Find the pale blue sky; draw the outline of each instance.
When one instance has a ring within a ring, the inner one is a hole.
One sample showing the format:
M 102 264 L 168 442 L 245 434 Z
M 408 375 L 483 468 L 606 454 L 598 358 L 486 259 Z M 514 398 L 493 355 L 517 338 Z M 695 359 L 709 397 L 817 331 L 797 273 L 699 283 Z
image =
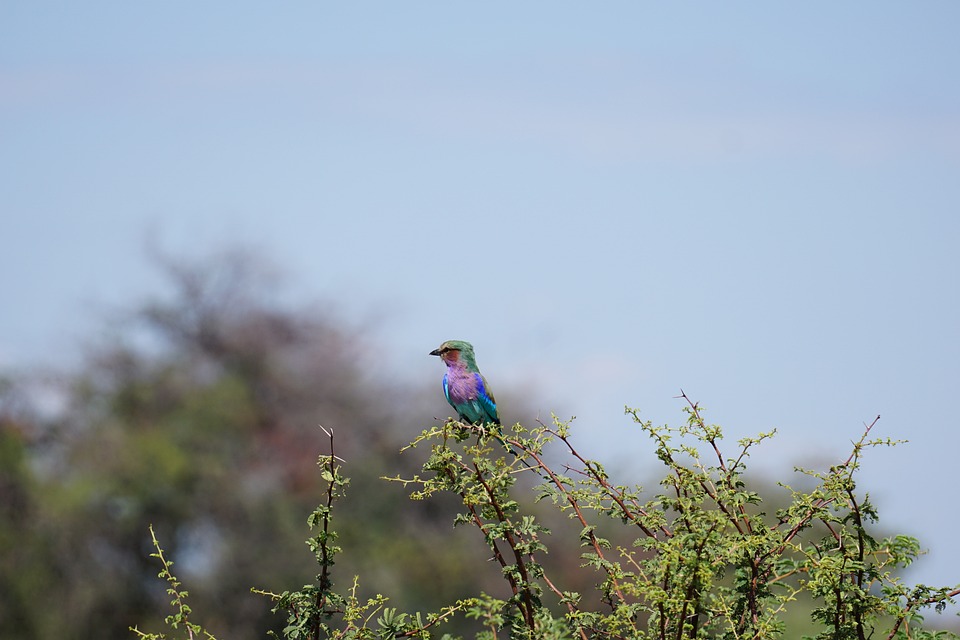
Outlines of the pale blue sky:
M 0 5 L 0 285 L 6 306 L 0 317 L 0 367 L 67 360 L 103 305 L 126 302 L 158 286 L 143 249 L 148 234 L 171 251 L 198 256 L 238 242 L 261 249 L 289 271 L 300 294 L 335 299 L 349 317 L 377 320 L 389 367 L 413 380 L 440 378 L 439 364 L 425 354 L 445 338 L 469 339 L 501 400 L 533 392 L 543 413 L 577 414 L 578 436 L 592 454 L 639 467 L 655 464 L 650 445 L 635 437 L 621 409 L 628 403 L 656 422 L 679 422 L 681 386 L 736 438 L 778 426 L 767 468 L 781 472 L 795 461 L 838 460 L 866 422 L 881 413 L 876 435 L 910 439 L 904 448 L 869 454 L 862 485 L 877 499 L 885 525 L 919 536 L 934 557 L 918 564 L 916 579 L 960 583 L 956 481 L 960 437 L 954 405 L 960 383 L 960 39 L 960 4 L 953 2 L 737 3 L 341 3 L 47 2 L 11 0 Z

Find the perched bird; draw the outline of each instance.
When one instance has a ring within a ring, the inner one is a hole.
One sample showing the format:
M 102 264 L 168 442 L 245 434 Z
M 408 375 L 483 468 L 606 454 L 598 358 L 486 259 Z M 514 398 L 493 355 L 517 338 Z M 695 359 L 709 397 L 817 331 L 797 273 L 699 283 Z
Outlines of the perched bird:
M 441 358 L 447 366 L 447 371 L 443 378 L 443 388 L 446 399 L 456 411 L 461 422 L 479 425 L 493 424 L 497 425 L 501 424 L 495 399 L 477 366 L 473 347 L 470 343 L 459 340 L 448 340 L 429 354 Z

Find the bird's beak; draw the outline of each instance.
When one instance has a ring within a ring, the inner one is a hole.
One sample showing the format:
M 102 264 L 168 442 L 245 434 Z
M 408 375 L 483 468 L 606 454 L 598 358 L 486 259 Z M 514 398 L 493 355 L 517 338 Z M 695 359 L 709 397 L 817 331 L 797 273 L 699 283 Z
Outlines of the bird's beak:
M 440 350 L 439 348 L 430 352 L 429 355 L 434 356 L 440 356 Z

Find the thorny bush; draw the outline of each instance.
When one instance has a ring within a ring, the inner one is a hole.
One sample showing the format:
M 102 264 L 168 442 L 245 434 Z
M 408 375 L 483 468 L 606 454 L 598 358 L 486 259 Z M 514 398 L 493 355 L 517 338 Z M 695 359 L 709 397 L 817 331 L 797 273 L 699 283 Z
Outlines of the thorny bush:
M 959 638 L 950 632 L 923 630 L 921 611 L 932 606 L 939 612 L 960 593 L 958 588 L 906 585 L 896 574 L 921 554 L 918 541 L 908 536 L 875 537 L 876 509 L 856 492 L 855 476 L 866 449 L 898 441 L 870 438 L 876 420 L 867 425 L 847 457 L 826 471 L 797 468 L 804 489 L 781 483 L 791 497 L 788 505 L 768 514 L 763 498 L 747 486 L 743 476 L 750 453 L 774 432 L 740 440 L 731 456 L 724 452 L 721 427 L 705 422 L 700 407 L 684 395 L 686 422 L 680 427 L 656 426 L 627 410 L 651 441 L 666 472 L 656 493 L 614 482 L 600 463 L 584 458 L 573 445 L 570 424 L 558 420 L 529 429 L 517 424 L 504 433 L 453 421 L 423 431 L 405 450 L 429 445 L 431 451 L 418 476 L 385 478 L 410 488 L 413 500 L 425 500 L 443 492 L 458 495 L 463 509 L 454 516 L 455 524 L 475 527 L 481 533 L 509 589 L 505 599 L 481 593 L 430 613 L 401 612 L 389 607 L 387 597 L 358 598 L 358 577 L 345 592 L 335 589 L 332 570 L 339 549 L 333 522 L 334 502 L 343 496 L 348 483 L 329 431 L 330 452 L 318 460 L 328 491 L 308 522 L 314 534 L 308 541 L 321 570 L 314 584 L 282 593 L 256 591 L 273 599 L 274 610 L 287 616 L 283 639 L 444 637 L 444 625 L 457 615 L 478 621 L 477 638 L 629 638 L 657 640 L 797 637 L 784 622 L 789 609 L 812 601 L 818 640 Z M 594 572 L 598 599 L 567 590 L 544 569 L 548 531 L 531 508 L 522 506 L 517 479 L 533 473 L 535 500 L 551 505 L 578 523 L 582 571 Z M 172 628 L 185 627 L 191 639 L 208 633 L 189 621 L 183 593 L 156 544 L 177 613 L 167 620 Z M 633 545 L 614 545 L 599 533 L 612 522 L 633 532 Z M 552 466 L 543 457 L 547 444 L 561 449 L 566 462 Z M 155 640 L 164 636 L 136 631 L 142 639 Z

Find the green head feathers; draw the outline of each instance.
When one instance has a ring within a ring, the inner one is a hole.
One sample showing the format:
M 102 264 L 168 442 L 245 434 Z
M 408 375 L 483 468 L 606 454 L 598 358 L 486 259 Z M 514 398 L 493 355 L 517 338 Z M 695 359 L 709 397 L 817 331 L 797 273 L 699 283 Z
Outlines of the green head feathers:
M 448 364 L 460 362 L 466 366 L 467 370 L 472 371 L 478 371 L 473 346 L 468 342 L 460 340 L 448 340 L 443 343 L 436 349 L 430 353 L 430 355 L 439 356 Z

